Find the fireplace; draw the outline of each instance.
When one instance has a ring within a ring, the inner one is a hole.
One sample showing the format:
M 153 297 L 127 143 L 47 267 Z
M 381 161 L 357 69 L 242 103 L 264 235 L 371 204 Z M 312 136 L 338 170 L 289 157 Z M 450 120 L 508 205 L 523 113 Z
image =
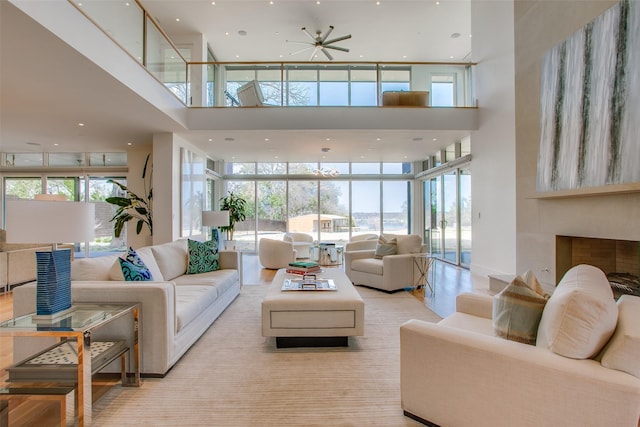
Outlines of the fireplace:
M 612 283 L 621 283 L 626 286 L 640 283 L 640 242 L 636 241 L 620 240 L 567 236 L 556 236 L 556 283 L 558 283 L 565 273 L 572 267 L 579 264 L 589 264 L 602 269 Z M 640 289 L 635 292 L 622 292 L 625 293 L 638 293 Z

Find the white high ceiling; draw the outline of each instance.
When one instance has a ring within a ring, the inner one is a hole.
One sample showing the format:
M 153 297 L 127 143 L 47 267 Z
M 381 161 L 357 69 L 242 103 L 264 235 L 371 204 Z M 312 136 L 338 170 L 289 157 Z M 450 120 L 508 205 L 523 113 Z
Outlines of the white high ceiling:
M 327 138 L 340 142 L 340 157 L 331 160 L 357 160 L 360 154 L 375 149 L 376 159 L 411 160 L 422 158 L 448 141 L 459 140 L 466 132 L 384 130 L 374 131 L 328 129 L 324 131 L 242 130 L 232 127 L 227 130 L 205 131 L 186 130 L 29 18 L 8 2 L 0 1 L 0 150 L 7 152 L 125 151 L 131 148 L 128 144 L 148 143 L 155 132 L 174 132 L 209 152 L 212 157 L 238 161 L 272 161 L 277 154 L 281 161 L 314 161 L 302 154 L 312 152 L 318 157 L 316 148 L 326 145 Z M 349 53 L 331 51 L 337 61 L 468 61 L 470 57 L 470 0 L 421 1 L 381 0 L 379 5 L 369 0 L 340 1 L 336 0 L 275 0 L 272 6 L 269 1 L 233 0 L 204 1 L 196 0 L 141 0 L 144 6 L 170 37 L 182 41 L 203 33 L 218 61 L 308 61 L 310 52 L 293 55 L 288 54 L 305 47 L 285 40 L 308 41 L 300 27 L 305 26 L 313 33 L 317 30 L 325 31 L 332 24 L 335 28 L 330 38 L 351 34 L 352 38 L 336 44 L 350 49 Z M 92 124 L 80 128 L 79 121 Z M 417 140 L 423 141 L 417 150 Z

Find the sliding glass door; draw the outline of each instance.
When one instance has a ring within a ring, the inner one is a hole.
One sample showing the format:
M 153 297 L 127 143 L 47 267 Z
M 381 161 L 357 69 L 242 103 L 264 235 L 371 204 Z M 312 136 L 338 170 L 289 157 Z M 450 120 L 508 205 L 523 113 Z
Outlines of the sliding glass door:
M 470 169 L 467 167 L 463 169 L 454 169 L 432 177 L 423 183 L 425 207 L 425 216 L 424 220 L 425 228 L 425 241 L 429 243 L 431 253 L 438 258 L 456 265 L 470 266 L 471 258 L 471 182 Z

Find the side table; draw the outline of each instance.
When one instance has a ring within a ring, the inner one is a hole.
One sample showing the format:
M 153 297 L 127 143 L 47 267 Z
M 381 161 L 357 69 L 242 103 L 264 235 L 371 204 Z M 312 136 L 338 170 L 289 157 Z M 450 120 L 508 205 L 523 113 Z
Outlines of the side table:
M 433 255 L 426 253 L 413 254 L 413 259 L 414 267 L 412 271 L 412 277 L 414 285 L 417 287 L 427 286 L 430 290 L 432 297 L 435 293 L 435 273 L 433 269 L 436 259 Z M 429 280 L 429 275 L 431 272 L 431 280 Z
M 92 406 L 92 359 L 91 354 L 92 332 L 97 329 L 114 320 L 131 313 L 133 318 L 132 326 L 133 338 L 133 346 L 131 350 L 133 361 L 133 377 L 123 376 L 123 385 L 139 387 L 141 383 L 140 378 L 140 347 L 138 334 L 140 309 L 138 303 L 122 304 L 97 304 L 75 303 L 71 312 L 52 320 L 43 321 L 34 319 L 36 313 L 20 316 L 0 323 L 0 336 L 23 337 L 56 337 L 62 342 L 69 340 L 77 342 L 77 394 L 76 409 L 78 416 L 78 425 L 82 426 L 91 424 Z M 122 354 L 115 351 L 111 361 Z

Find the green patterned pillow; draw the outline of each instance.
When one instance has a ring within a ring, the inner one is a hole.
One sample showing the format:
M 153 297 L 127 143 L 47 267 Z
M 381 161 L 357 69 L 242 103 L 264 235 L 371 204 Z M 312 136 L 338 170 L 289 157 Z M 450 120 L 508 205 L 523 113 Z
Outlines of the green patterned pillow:
M 219 270 L 219 259 L 217 238 L 213 238 L 211 241 L 201 242 L 188 239 L 188 261 L 187 274 L 196 274 Z
M 524 277 L 518 276 L 504 289 L 494 297 L 492 318 L 494 330 L 497 336 L 510 340 L 532 345 L 536 344 L 537 333 L 543 310 L 549 297 L 543 290 L 533 273 L 528 271 Z

